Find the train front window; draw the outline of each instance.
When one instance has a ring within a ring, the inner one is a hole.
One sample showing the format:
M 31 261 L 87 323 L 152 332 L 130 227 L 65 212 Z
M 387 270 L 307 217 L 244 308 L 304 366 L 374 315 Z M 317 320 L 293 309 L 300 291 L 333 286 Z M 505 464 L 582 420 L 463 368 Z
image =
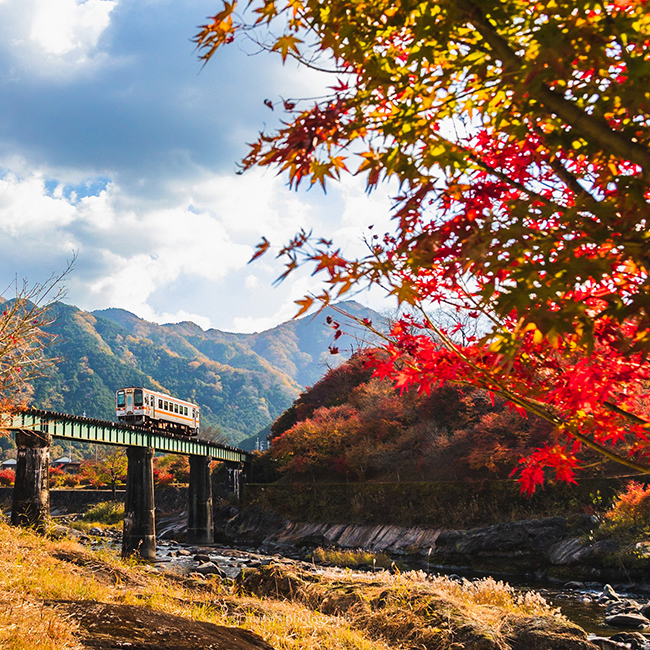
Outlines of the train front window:
M 121 390 L 117 392 L 117 407 L 120 408 L 124 408 L 125 404 L 125 394 L 123 390 Z
M 143 405 L 143 393 L 142 389 L 135 389 L 134 392 L 134 403 L 135 407 L 142 407 Z

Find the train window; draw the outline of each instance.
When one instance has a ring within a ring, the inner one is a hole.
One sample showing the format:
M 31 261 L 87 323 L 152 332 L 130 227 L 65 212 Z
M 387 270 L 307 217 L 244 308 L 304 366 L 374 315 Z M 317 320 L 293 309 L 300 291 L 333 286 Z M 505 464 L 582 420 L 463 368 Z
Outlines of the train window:
M 175 404 L 174 407 L 174 412 L 177 413 L 179 412 L 178 408 L 178 404 Z
M 158 401 L 158 408 L 161 409 L 163 408 L 163 402 L 160 398 Z
M 143 405 L 143 390 L 141 389 L 135 389 L 134 392 L 134 403 L 135 407 L 142 407 Z
M 168 403 L 166 400 L 164 403 L 164 410 L 168 410 L 169 409 L 168 404 Z
M 188 408 L 186 407 L 184 407 L 184 415 L 187 416 L 188 414 Z
M 125 394 L 123 390 L 121 390 L 117 392 L 117 407 L 120 408 L 124 408 L 125 404 Z

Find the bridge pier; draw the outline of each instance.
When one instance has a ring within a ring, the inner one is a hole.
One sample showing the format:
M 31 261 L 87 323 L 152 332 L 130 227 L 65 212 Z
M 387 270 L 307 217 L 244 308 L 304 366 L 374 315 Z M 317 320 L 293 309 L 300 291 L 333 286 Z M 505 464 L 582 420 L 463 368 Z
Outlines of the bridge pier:
M 137 553 L 141 557 L 145 559 L 155 559 L 155 551 L 156 547 L 155 530 L 153 463 L 154 449 L 143 447 L 127 447 L 127 454 L 128 463 L 123 533 L 122 556 L 126 557 Z
M 193 544 L 214 544 L 212 485 L 210 469 L 211 458 L 207 456 L 199 456 L 191 455 L 189 459 L 190 468 L 189 487 L 188 522 L 187 541 Z
M 233 494 L 238 500 L 241 496 L 242 490 L 242 484 L 244 481 L 244 463 L 227 463 L 227 468 L 226 489 L 229 494 Z
M 20 429 L 16 430 L 17 460 L 11 519 L 11 524 L 17 526 L 33 527 L 41 533 L 44 529 L 49 516 L 49 461 L 51 437 L 45 432 Z

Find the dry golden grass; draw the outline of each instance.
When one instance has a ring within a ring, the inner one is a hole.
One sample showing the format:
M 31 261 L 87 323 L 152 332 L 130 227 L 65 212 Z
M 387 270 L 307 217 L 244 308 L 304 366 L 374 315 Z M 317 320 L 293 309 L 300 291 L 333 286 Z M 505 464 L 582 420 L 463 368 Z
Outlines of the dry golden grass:
M 326 614 L 344 617 L 355 629 L 363 632 L 369 640 L 380 641 L 394 648 L 426 648 L 430 650 L 449 650 L 453 648 L 480 648 L 484 650 L 505 650 L 512 647 L 535 647 L 592 648 L 583 631 L 571 624 L 537 594 L 520 594 L 505 584 L 489 578 L 475 582 L 450 580 L 444 577 L 431 578 L 421 571 L 393 575 L 387 572 L 363 574 L 331 569 L 321 572 L 318 577 L 290 566 L 271 565 L 253 572 L 244 578 L 244 587 L 250 592 L 266 598 L 285 599 L 293 604 L 299 603 Z
M 71 541 L 54 541 L 0 523 L 0 649 L 5 650 L 79 650 L 77 628 L 49 600 L 94 600 L 106 603 L 148 606 L 164 612 L 219 625 L 240 626 L 258 634 L 278 650 L 392 650 L 419 647 L 452 649 L 461 627 L 466 639 L 479 639 L 482 648 L 506 649 L 505 634 L 513 629 L 512 621 L 535 615 L 561 622 L 539 595 L 520 595 L 504 584 L 490 580 L 460 583 L 444 578 L 431 579 L 422 573 L 392 575 L 387 572 L 364 574 L 332 569 L 317 575 L 278 564 L 247 572 L 242 583 L 227 585 L 216 580 L 198 581 L 160 574 L 150 566 L 123 561 L 107 551 L 92 552 Z
M 77 626 L 43 601 L 56 600 L 95 600 L 103 602 L 145 605 L 165 612 L 220 625 L 240 626 L 259 634 L 278 650 L 388 650 L 389 646 L 376 642 L 371 642 L 341 617 L 323 615 L 299 604 L 230 594 L 230 589 L 213 582 L 191 586 L 181 580 L 160 575 L 147 566 L 121 560 L 108 552 L 90 552 L 73 541 L 55 541 L 0 523 L 0 649 L 8 650 L 76 650 L 82 647 L 76 642 Z
M 352 568 L 357 568 L 363 566 L 367 566 L 381 568 L 388 568 L 394 564 L 393 560 L 387 555 L 383 553 L 374 553 L 361 549 L 352 550 L 317 547 L 312 554 L 312 558 L 315 562 L 322 563 L 329 563 L 337 567 Z
M 76 638 L 76 624 L 63 618 L 51 609 L 30 598 L 22 597 L 16 592 L 0 592 L 0 647 L 4 650 L 22 650 L 27 648 L 37 650 L 77 650 L 81 648 Z

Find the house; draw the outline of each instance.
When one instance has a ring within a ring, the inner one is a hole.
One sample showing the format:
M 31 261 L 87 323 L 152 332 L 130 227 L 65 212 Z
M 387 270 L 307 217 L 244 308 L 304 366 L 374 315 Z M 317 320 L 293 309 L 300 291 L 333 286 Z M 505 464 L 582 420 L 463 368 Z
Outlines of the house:
M 78 472 L 81 464 L 79 461 L 73 461 L 69 456 L 64 456 L 60 458 L 51 462 L 49 467 L 57 468 L 67 473 L 73 474 Z

